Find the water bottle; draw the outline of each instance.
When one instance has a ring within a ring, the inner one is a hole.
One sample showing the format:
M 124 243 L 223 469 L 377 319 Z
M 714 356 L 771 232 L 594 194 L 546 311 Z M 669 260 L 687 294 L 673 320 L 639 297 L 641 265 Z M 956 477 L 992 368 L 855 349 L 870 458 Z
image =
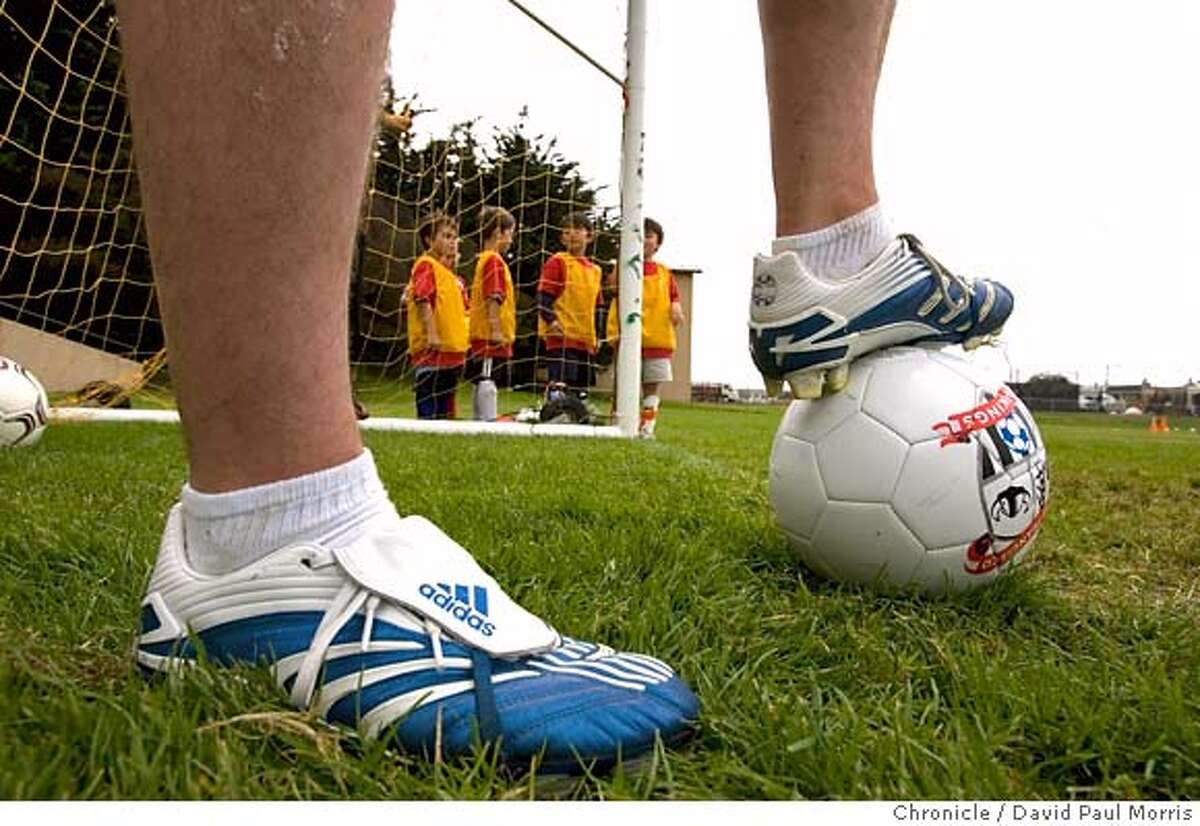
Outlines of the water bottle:
M 475 420 L 486 421 L 495 421 L 497 417 L 497 387 L 491 378 L 492 362 L 492 357 L 485 357 L 483 361 L 481 379 L 476 383 L 473 396 L 473 416 Z

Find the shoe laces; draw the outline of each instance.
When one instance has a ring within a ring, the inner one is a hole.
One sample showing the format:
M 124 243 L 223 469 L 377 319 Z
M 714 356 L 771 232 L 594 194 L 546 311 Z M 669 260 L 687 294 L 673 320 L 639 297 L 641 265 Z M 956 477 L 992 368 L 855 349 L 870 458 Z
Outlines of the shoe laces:
M 436 668 L 440 671 L 444 669 L 445 665 L 444 656 L 441 641 L 441 628 L 429 618 L 424 618 L 424 624 L 425 630 L 429 634 L 431 647 Z
M 339 591 L 324 614 L 298 670 L 291 693 L 292 701 L 302 708 L 307 708 L 312 699 L 326 654 L 334 638 L 361 609 L 364 613 L 363 631 L 360 639 L 360 651 L 367 652 L 371 641 L 375 616 L 383 598 L 353 581 L 348 581 Z M 435 667 L 440 671 L 446 667 L 441 638 L 441 628 L 429 618 L 423 618 L 424 629 L 429 634 Z M 307 565 L 314 569 L 337 563 L 331 552 L 325 551 L 307 560 Z
M 355 582 L 347 582 L 338 592 L 322 618 L 299 668 L 291 693 L 293 702 L 303 708 L 307 708 L 312 697 L 326 653 L 332 641 L 350 619 L 355 616 L 372 595 Z
M 913 235 L 906 234 L 901 236 L 915 252 L 928 262 L 938 283 L 938 293 L 931 297 L 918 311 L 921 316 L 928 315 L 937 305 L 944 304 L 948 310 L 938 319 L 940 323 L 947 324 L 970 307 L 972 296 L 974 292 L 974 280 L 968 277 L 951 273 L 933 256 L 927 252 L 919 240 Z M 951 284 L 957 284 L 961 290 L 960 298 L 956 299 L 951 294 Z

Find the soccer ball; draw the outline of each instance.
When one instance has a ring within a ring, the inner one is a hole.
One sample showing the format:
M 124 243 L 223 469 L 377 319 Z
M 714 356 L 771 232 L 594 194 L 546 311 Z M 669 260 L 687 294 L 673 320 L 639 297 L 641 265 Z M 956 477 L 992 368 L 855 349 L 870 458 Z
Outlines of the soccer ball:
M 0 357 L 0 448 L 34 445 L 40 439 L 48 418 L 48 403 L 45 390 L 33 374 L 16 362 Z
M 1012 390 L 961 358 L 933 348 L 896 347 L 874 353 L 853 363 L 847 388 L 839 394 L 816 401 L 794 401 L 788 409 L 774 439 L 770 465 L 770 498 L 778 523 L 806 565 L 826 578 L 875 586 L 883 590 L 962 591 L 993 580 L 1017 564 L 1029 552 L 1046 512 L 1049 484 L 1046 451 L 1033 417 Z

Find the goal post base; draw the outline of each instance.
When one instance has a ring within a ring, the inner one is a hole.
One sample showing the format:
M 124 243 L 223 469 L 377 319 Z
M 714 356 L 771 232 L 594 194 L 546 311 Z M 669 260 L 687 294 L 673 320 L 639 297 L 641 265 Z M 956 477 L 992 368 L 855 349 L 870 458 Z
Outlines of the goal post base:
M 555 424 L 445 420 L 427 420 L 380 417 L 373 417 L 359 422 L 360 430 L 471 435 L 484 434 L 507 436 L 546 436 L 594 438 L 626 438 L 617 426 L 595 426 L 579 424 Z M 109 422 L 178 423 L 180 419 L 177 410 L 137 410 L 72 407 L 55 407 L 50 410 L 50 420 L 56 422 Z

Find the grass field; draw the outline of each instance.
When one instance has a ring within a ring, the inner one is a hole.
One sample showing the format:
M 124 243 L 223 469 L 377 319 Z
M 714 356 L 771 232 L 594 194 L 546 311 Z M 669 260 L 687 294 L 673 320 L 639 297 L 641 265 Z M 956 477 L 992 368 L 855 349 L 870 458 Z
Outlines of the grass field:
M 566 793 L 588 798 L 1200 798 L 1200 434 L 1149 434 L 1143 423 L 1087 414 L 1038 417 L 1050 451 L 1053 485 L 1050 514 L 1026 566 L 992 589 L 949 600 L 887 598 L 818 581 L 797 565 L 768 513 L 765 469 L 780 408 L 667 407 L 657 444 L 373 434 L 366 437 L 401 512 L 424 513 L 473 551 L 517 599 L 570 634 L 656 655 L 677 667 L 701 697 L 703 721 L 695 741 L 659 756 L 639 772 L 586 780 Z M 140 602 L 164 516 L 186 475 L 179 431 L 172 426 L 58 425 L 33 450 L 0 452 L 0 797 L 9 798 L 525 798 L 547 791 L 530 778 L 510 778 L 485 759 L 431 765 L 319 725 L 288 707 L 264 671 L 200 670 L 151 685 L 137 675 L 130 655 Z

